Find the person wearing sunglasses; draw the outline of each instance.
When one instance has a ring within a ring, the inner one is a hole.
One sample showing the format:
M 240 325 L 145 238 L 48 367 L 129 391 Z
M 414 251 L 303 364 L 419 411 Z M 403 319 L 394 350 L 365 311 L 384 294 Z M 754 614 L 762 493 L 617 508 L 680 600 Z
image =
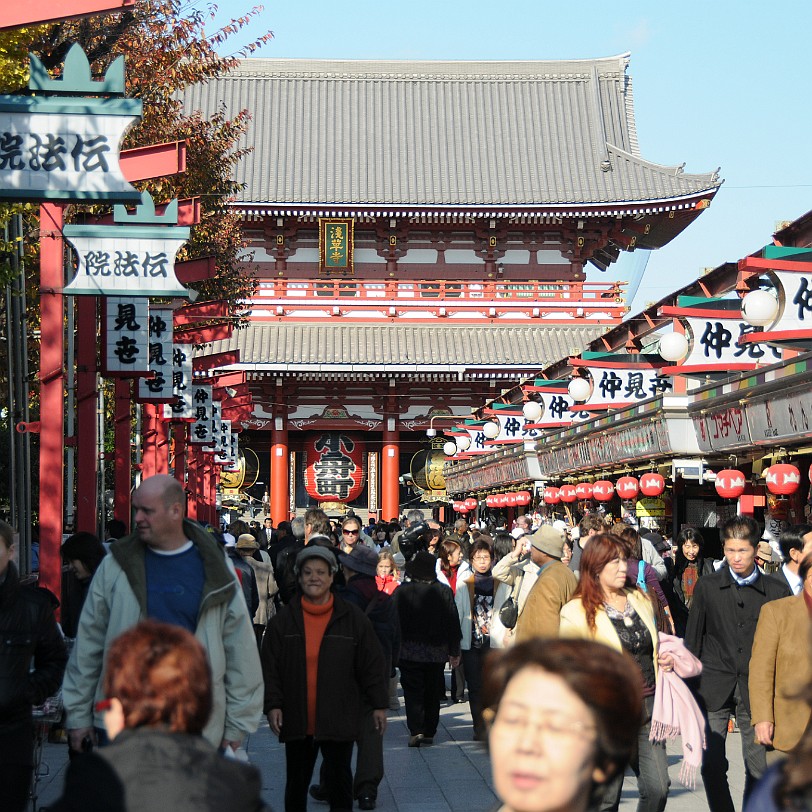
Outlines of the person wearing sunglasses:
M 361 534 L 361 522 L 356 516 L 348 516 L 342 521 L 340 544 L 341 552 L 345 554 L 350 554 L 355 547 L 359 544 L 372 547 L 374 550 L 374 543 L 370 543 L 367 536 Z

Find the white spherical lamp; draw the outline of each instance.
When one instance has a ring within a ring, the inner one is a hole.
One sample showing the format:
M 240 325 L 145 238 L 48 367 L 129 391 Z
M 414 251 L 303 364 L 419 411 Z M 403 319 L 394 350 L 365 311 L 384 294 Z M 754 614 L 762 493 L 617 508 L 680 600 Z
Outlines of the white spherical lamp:
M 528 401 L 524 404 L 522 409 L 524 417 L 531 422 L 536 422 L 541 418 L 543 410 L 541 404 L 536 401 Z
M 500 431 L 500 427 L 498 423 L 491 421 L 489 421 L 484 424 L 483 428 L 483 432 L 485 436 L 489 439 L 494 439 L 499 436 Z
M 579 376 L 580 377 L 573 377 L 568 386 L 568 392 L 570 396 L 575 402 L 582 403 L 588 399 L 591 393 L 591 385 L 587 379 Z
M 443 446 L 444 453 L 448 456 L 452 456 L 458 451 L 456 443 L 451 441 L 447 441 Z
M 661 335 L 659 342 L 659 354 L 665 360 L 671 362 L 677 362 L 685 358 L 689 350 L 689 342 L 687 338 L 684 334 L 675 331 Z
M 469 434 L 463 434 L 465 435 L 460 435 L 455 438 L 455 442 L 456 446 L 459 451 L 465 451 L 469 448 L 471 444 L 471 439 Z
M 751 325 L 763 327 L 772 323 L 777 316 L 779 305 L 775 296 L 764 290 L 757 289 L 751 291 L 744 296 L 741 302 L 742 318 Z

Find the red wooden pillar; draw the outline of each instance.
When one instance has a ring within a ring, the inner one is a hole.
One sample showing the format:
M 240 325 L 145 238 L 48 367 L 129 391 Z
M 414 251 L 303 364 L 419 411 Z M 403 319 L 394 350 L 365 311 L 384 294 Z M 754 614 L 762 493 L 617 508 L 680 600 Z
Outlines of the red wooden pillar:
M 381 465 L 381 497 L 382 519 L 386 522 L 399 518 L 399 472 L 400 468 L 399 455 L 399 433 L 396 427 L 396 418 L 387 415 L 384 420 L 382 456 Z
M 172 433 L 174 441 L 174 476 L 184 488 L 186 484 L 186 466 L 187 444 L 186 440 L 187 428 L 187 424 L 182 422 L 175 422 L 172 426 Z
M 97 348 L 97 298 L 93 296 L 76 296 L 76 361 L 77 365 L 76 382 L 77 441 L 76 452 L 76 466 L 79 474 L 76 479 L 76 530 L 96 534 L 99 522 L 98 487 L 99 458 L 98 451 L 98 401 L 97 378 L 98 371 Z
M 272 441 L 270 467 L 270 506 L 272 522 L 276 527 L 280 522 L 289 520 L 289 460 L 288 431 L 283 426 L 283 418 L 277 416 L 272 433 Z
M 132 384 L 130 379 L 116 378 L 114 384 L 114 407 L 115 411 L 114 426 L 115 464 L 114 517 L 123 522 L 129 531 L 131 516 L 132 462 L 131 402 Z
M 142 478 L 146 478 L 160 472 L 157 460 L 158 436 L 158 422 L 155 404 L 146 404 L 143 406 L 142 419 Z
M 199 476 L 198 467 L 199 457 L 196 445 L 189 445 L 186 457 L 187 475 L 187 513 L 190 519 L 202 520 L 198 499 L 199 489 Z M 181 424 L 184 428 L 186 424 Z
M 40 567 L 39 584 L 53 592 L 57 596 L 61 596 L 61 563 L 60 550 L 63 526 L 64 488 L 64 415 L 65 399 L 64 376 L 64 313 L 62 289 L 64 284 L 64 269 L 62 232 L 64 208 L 55 204 L 47 203 L 40 206 L 40 264 L 41 311 L 40 384 L 40 477 L 39 500 L 40 536 Z
M 157 474 L 168 474 L 169 470 L 169 447 L 170 449 L 169 437 L 170 423 L 159 416 L 159 406 L 153 406 L 155 417 L 155 465 Z

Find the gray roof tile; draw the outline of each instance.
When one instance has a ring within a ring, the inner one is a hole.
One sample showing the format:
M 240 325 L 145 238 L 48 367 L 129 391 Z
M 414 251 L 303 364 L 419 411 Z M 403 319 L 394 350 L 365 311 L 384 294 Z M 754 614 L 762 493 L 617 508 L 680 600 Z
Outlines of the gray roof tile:
M 651 201 L 692 195 L 719 187 L 715 174 L 690 175 L 640 159 L 634 120 L 630 78 L 626 74 L 628 55 L 593 60 L 510 62 L 378 62 L 248 59 L 227 76 L 187 89 L 184 108 L 212 113 L 223 104 L 230 116 L 246 108 L 254 119 L 240 146 L 253 146 L 253 152 L 240 162 L 236 178 L 246 186 L 240 203 L 396 206 L 519 206 Z M 603 171 L 601 165 L 608 159 L 611 170 Z

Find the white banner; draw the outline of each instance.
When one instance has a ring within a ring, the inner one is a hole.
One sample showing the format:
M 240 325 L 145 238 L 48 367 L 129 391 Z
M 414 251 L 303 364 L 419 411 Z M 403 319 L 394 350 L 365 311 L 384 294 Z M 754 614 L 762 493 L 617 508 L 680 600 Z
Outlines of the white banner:
M 105 336 L 105 371 L 109 374 L 117 375 L 124 374 L 135 376 L 149 372 L 149 302 L 145 299 L 127 299 L 109 296 L 106 301 Z
M 139 380 L 138 400 L 146 402 L 170 402 L 173 397 L 173 312 L 171 308 L 149 306 L 149 370 L 153 373 L 153 377 Z M 143 300 L 133 300 L 138 302 Z

